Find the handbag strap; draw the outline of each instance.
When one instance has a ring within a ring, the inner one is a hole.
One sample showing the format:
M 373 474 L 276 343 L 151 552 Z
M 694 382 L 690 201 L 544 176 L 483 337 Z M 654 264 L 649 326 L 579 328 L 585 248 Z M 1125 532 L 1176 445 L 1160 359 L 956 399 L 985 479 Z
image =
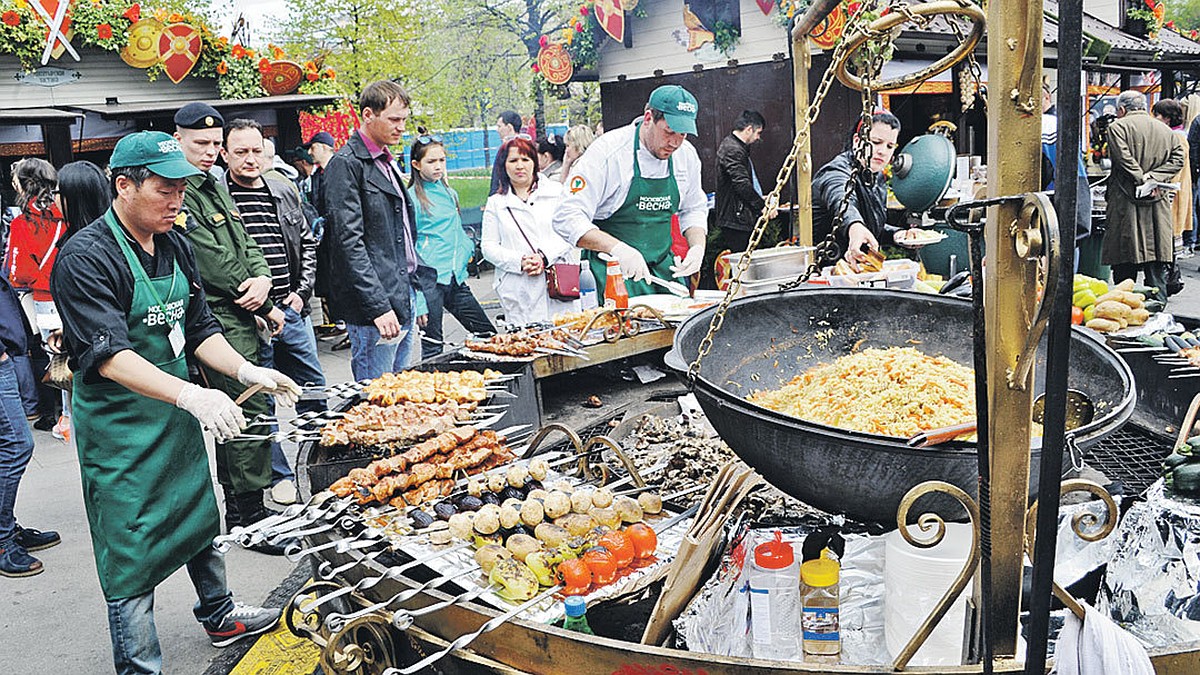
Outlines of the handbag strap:
M 533 252 L 543 256 L 544 258 L 544 253 L 543 253 L 533 245 L 525 233 L 510 206 L 506 206 L 506 208 L 514 222 L 519 232 Z

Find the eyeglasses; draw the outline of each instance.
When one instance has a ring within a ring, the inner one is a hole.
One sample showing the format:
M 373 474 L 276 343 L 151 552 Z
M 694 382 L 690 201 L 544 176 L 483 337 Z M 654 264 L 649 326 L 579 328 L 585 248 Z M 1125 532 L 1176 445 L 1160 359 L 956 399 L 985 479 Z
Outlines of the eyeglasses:
M 431 143 L 442 143 L 443 141 L 442 137 L 437 135 L 421 135 L 415 139 L 417 144 L 425 145 Z

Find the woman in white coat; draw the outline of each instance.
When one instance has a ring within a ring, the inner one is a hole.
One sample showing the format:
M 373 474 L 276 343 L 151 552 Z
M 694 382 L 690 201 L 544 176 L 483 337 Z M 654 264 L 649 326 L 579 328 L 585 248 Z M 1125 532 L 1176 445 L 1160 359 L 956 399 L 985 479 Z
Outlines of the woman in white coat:
M 498 153 L 504 164 L 497 192 L 489 197 L 483 214 L 481 244 L 483 256 L 496 267 L 495 286 L 508 325 L 516 327 L 533 323 L 550 321 L 555 314 L 576 311 L 575 303 L 551 299 L 547 292 L 545 270 L 547 265 L 558 263 L 578 264 L 578 250 L 556 234 L 551 225 L 552 217 L 563 195 L 563 184 L 552 180 L 538 180 L 537 147 L 529 140 L 516 136 L 502 145 Z

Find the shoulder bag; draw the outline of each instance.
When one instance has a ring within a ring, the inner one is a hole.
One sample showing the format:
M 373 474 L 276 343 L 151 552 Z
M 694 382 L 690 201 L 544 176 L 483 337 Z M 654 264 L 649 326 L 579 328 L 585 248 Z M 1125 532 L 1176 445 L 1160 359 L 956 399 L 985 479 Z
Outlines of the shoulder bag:
M 524 232 L 511 208 L 506 207 L 519 232 L 533 252 L 541 256 L 544 262 L 547 291 L 549 297 L 562 301 L 572 301 L 580 298 L 579 284 L 580 266 L 568 263 L 559 263 L 549 264 L 544 253 L 533 245 Z

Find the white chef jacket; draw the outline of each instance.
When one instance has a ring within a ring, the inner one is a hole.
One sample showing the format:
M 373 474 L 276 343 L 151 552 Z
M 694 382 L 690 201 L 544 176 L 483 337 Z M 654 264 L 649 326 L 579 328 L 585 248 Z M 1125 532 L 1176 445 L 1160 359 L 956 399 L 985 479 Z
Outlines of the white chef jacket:
M 550 320 L 554 314 L 576 311 L 576 303 L 553 300 L 548 296 L 545 275 L 530 276 L 521 271 L 521 258 L 533 252 L 525 237 L 544 254 L 550 264 L 566 262 L 578 264 L 579 258 L 577 249 L 557 235 L 550 226 L 552 214 L 561 203 L 563 184 L 551 179 L 539 178 L 537 188 L 531 194 L 527 203 L 512 193 L 493 194 L 486 202 L 482 220 L 481 247 L 483 256 L 496 267 L 494 285 L 508 324 L 518 326 Z M 514 217 L 521 222 L 519 230 Z
M 597 138 L 573 166 L 565 182 L 568 194 L 554 215 L 553 228 L 568 242 L 575 243 L 596 226 L 593 222 L 608 218 L 624 204 L 633 176 L 633 147 L 637 120 L 629 125 L 607 132 Z M 674 173 L 680 193 L 680 232 L 697 227 L 707 231 L 707 198 L 701 186 L 701 162 L 693 145 L 686 140 L 672 155 Z M 667 175 L 668 161 L 657 158 L 639 141 L 637 155 L 642 178 L 661 178 Z

